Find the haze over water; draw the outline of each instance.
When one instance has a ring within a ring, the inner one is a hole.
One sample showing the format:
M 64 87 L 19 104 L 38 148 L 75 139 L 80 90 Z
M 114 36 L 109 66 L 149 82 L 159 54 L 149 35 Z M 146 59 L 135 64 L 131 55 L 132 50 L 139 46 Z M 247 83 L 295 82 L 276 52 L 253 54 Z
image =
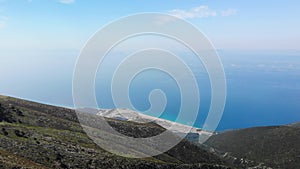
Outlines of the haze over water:
M 227 85 L 227 101 L 222 120 L 219 125 L 218 130 L 222 130 L 242 128 L 257 126 L 275 125 L 284 124 L 300 121 L 300 51 L 219 51 L 226 75 Z M 73 107 L 72 100 L 72 75 L 77 56 L 77 52 L 60 52 L 37 52 L 27 56 L 26 59 L 31 61 L 25 63 L 20 60 L 24 57 L 21 52 L 7 53 L 7 59 L 1 61 L 0 76 L 1 76 L 0 91 L 1 94 L 15 96 L 41 102 L 69 107 Z M 139 111 L 146 111 L 149 107 L 148 96 L 150 91 L 156 88 L 162 89 L 167 96 L 168 102 L 165 112 L 161 117 L 170 120 L 175 120 L 179 107 L 180 99 L 179 94 L 179 90 L 175 82 L 169 76 L 158 71 L 152 70 L 139 74 L 132 82 L 130 90 L 130 96 L 133 104 Z M 194 126 L 198 127 L 202 127 L 210 105 L 210 86 L 208 77 L 206 73 L 195 69 L 196 77 L 200 87 L 201 103 L 198 117 Z M 102 89 L 108 89 L 105 83 L 101 86 L 101 77 L 97 77 L 96 84 L 96 92 L 98 101 L 102 108 L 114 108 L 110 94 Z M 182 123 L 190 124 L 188 119 Z M 191 64 L 191 70 L 195 67 Z M 195 68 L 200 68 L 198 64 Z

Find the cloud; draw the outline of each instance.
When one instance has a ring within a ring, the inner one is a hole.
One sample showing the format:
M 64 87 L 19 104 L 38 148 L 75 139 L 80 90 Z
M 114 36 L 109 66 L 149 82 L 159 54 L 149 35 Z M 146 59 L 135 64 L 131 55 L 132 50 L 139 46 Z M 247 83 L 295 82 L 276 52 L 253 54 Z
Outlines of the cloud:
M 228 9 L 224 11 L 221 11 L 221 16 L 225 16 L 223 17 L 234 15 L 238 12 L 237 11 L 236 9 Z
M 75 2 L 75 0 L 59 0 L 60 3 L 69 4 L 71 4 Z
M 176 9 L 175 9 L 168 11 L 168 13 L 174 16 L 185 19 L 199 18 L 203 18 L 221 16 L 228 16 L 233 15 L 237 13 L 237 10 L 233 9 L 229 9 L 221 11 L 213 10 L 208 7 L 210 6 L 204 5 L 196 7 L 195 7 L 188 10 Z
M 155 18 L 154 17 L 153 23 L 157 25 L 162 25 L 172 22 L 176 21 L 177 18 L 172 17 L 168 16 L 159 16 Z
M 208 6 L 199 6 L 197 7 L 193 8 L 189 10 L 174 9 L 174 10 L 169 11 L 170 14 L 176 16 L 180 18 L 203 18 L 205 17 L 216 16 L 218 12 L 210 10 Z

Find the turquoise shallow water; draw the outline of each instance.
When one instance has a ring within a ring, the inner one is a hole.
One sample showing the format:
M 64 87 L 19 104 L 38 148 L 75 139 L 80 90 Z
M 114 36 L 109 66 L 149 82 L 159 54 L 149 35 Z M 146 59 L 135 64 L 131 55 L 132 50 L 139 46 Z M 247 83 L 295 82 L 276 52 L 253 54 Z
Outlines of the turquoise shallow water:
M 223 63 L 227 82 L 227 100 L 222 119 L 217 130 L 223 130 L 259 126 L 285 124 L 297 121 L 300 121 L 300 52 L 294 51 L 271 51 L 267 52 L 261 51 L 252 52 L 246 51 L 219 51 L 220 56 Z M 28 61 L 21 61 L 24 57 L 19 57 L 20 53 L 7 53 L 7 58 L 1 60 L 0 75 L 1 79 L 0 88 L 0 93 L 51 104 L 72 107 L 72 76 L 74 65 L 76 61 L 77 52 L 56 52 L 40 53 L 38 52 L 26 57 Z M 138 110 L 143 111 L 147 110 L 150 105 L 148 98 L 149 92 L 154 89 L 159 88 L 164 91 L 168 100 L 167 106 L 164 113 L 160 117 L 170 120 L 175 120 L 180 107 L 180 92 L 174 80 L 166 74 L 155 70 L 151 70 L 139 74 L 131 83 L 129 95 L 133 104 Z M 199 115 L 194 126 L 202 128 L 210 105 L 210 85 L 208 77 L 201 63 L 198 64 L 192 60 L 187 60 L 196 77 L 200 87 L 201 99 Z M 103 81 L 109 74 L 104 75 L 98 74 L 96 81 L 96 93 L 98 101 L 102 108 L 113 108 L 114 106 L 111 99 L 108 81 Z M 188 119 L 181 122 L 190 124 Z
M 295 121 L 300 121 L 300 106 L 299 102 L 300 98 L 300 55 L 293 53 L 257 53 L 251 52 L 247 53 L 239 52 L 220 52 L 226 75 L 227 85 L 227 100 L 222 119 L 217 130 L 222 130 L 258 126 L 286 124 Z M 158 88 L 164 91 L 168 99 L 168 103 L 164 113 L 159 117 L 174 121 L 176 118 L 180 109 L 180 92 L 175 80 L 166 74 L 159 71 L 151 70 L 139 74 L 132 82 L 130 90 L 130 97 L 133 105 L 139 110 L 143 112 L 150 107 L 148 97 L 151 90 Z M 201 65 L 190 65 L 194 72 L 198 81 L 201 98 L 199 113 L 194 126 L 202 128 L 205 121 L 210 104 L 210 86 L 209 79 Z M 109 86 L 101 85 L 104 80 L 99 76 L 97 93 L 99 104 L 106 108 L 113 108 L 113 102 L 109 93 Z M 187 119 L 180 122 L 190 124 L 193 119 Z

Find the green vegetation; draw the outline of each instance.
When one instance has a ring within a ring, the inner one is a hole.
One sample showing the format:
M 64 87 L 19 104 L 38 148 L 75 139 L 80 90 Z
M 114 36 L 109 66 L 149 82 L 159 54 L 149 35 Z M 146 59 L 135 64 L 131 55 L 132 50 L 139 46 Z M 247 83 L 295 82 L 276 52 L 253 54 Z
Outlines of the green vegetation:
M 289 126 L 283 126 L 261 127 L 230 131 L 219 134 L 212 137 L 208 140 L 206 144 L 213 147 L 218 150 L 223 152 L 227 152 L 228 155 L 232 155 L 240 158 L 252 160 L 265 165 L 269 166 L 273 168 L 284 169 L 293 169 L 300 168 L 300 129 L 299 125 L 293 125 Z
M 133 159 L 121 157 L 110 153 L 102 149 L 98 146 L 86 135 L 78 121 L 75 112 L 69 109 L 41 104 L 9 97 L 0 96 L 0 168 L 102 168 L 107 169 L 111 168 L 115 169 L 122 168 L 141 168 L 145 169 L 150 168 L 175 168 L 180 169 L 187 168 L 197 168 L 218 169 L 229 168 L 222 165 L 227 165 L 226 162 L 215 155 L 185 140 L 184 140 L 172 149 L 165 153 L 155 157 L 140 159 Z M 134 137 L 146 137 L 158 134 L 165 130 L 161 127 L 153 123 L 141 124 L 108 119 L 112 127 L 126 135 Z

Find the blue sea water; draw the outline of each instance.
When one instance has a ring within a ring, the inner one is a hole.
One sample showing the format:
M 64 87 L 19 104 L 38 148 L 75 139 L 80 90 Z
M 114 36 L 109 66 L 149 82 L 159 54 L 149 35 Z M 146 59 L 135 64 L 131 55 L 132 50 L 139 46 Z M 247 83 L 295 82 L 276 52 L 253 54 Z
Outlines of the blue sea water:
M 217 129 L 218 131 L 232 129 L 251 127 L 255 126 L 278 125 L 300 121 L 300 51 L 218 51 L 226 73 L 227 89 L 227 99 L 223 116 Z M 25 56 L 20 53 L 8 53 L 1 54 L 0 80 L 0 94 L 9 95 L 60 106 L 73 107 L 72 98 L 72 75 L 78 51 L 64 52 L 59 51 L 57 52 L 39 52 L 28 54 Z M 170 120 L 175 120 L 180 108 L 180 92 L 176 84 L 174 79 L 165 73 L 155 70 L 152 70 L 139 73 L 131 83 L 129 95 L 133 105 L 142 112 L 148 109 L 150 105 L 148 98 L 151 90 L 159 88 L 164 91 L 168 101 L 166 108 L 161 117 Z M 201 63 L 197 63 L 192 60 L 187 60 L 197 79 L 201 96 L 199 115 L 194 126 L 202 128 L 210 105 L 211 90 L 208 76 Z M 109 80 L 105 79 L 111 75 L 109 73 L 105 75 L 98 74 L 95 82 L 96 86 L 95 90 L 100 108 L 114 108 L 110 92 Z M 181 122 L 189 124 L 189 119 Z
M 230 52 L 223 55 L 223 61 L 227 79 L 228 90 L 227 95 L 227 101 L 222 120 L 218 128 L 220 130 L 235 128 L 258 126 L 275 125 L 285 124 L 300 120 L 300 59 L 298 54 L 286 52 L 250 52 L 246 53 L 234 52 L 235 53 Z

